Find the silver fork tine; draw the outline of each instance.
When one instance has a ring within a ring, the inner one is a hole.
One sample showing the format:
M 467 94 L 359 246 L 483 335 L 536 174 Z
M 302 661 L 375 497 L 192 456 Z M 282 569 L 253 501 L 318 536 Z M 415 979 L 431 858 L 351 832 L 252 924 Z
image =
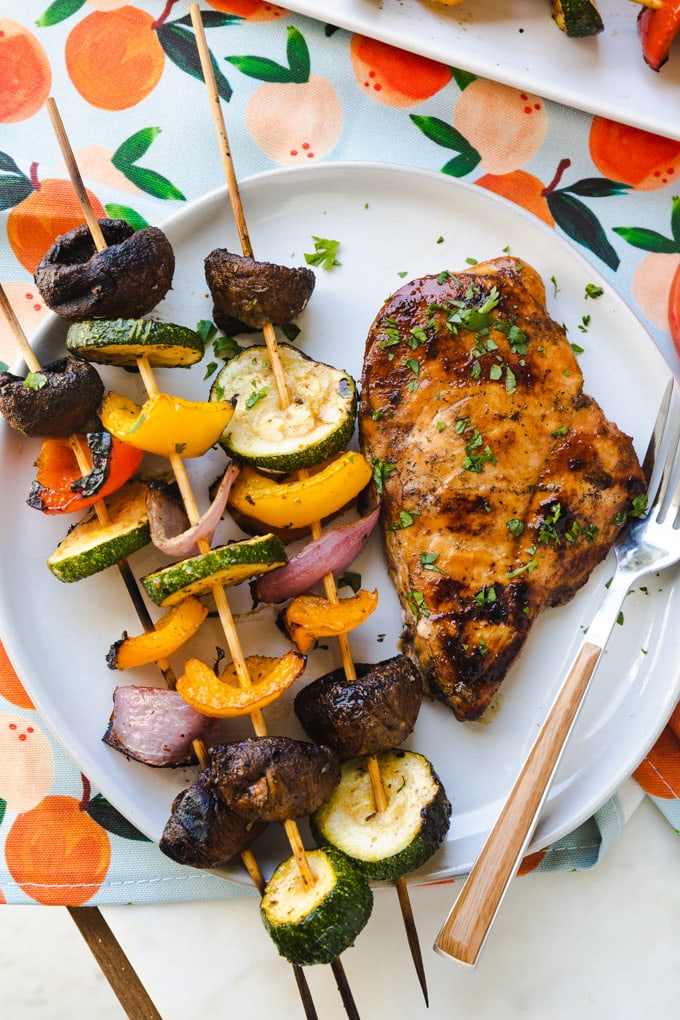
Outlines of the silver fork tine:
M 678 405 L 678 394 L 671 380 L 669 396 L 669 405 L 664 429 L 665 435 L 660 454 L 655 465 L 655 475 L 657 466 L 661 473 L 658 491 L 655 495 L 653 502 L 658 508 L 656 519 L 660 522 L 664 520 L 671 506 L 676 513 L 678 508 L 677 497 L 678 473 L 680 469 L 678 454 L 678 447 L 680 443 L 680 409 Z
M 645 476 L 648 480 L 648 497 L 650 509 L 655 501 L 658 487 L 661 481 L 666 459 L 666 452 L 663 448 L 669 418 L 674 386 L 672 378 L 667 384 L 659 408 L 642 466 Z

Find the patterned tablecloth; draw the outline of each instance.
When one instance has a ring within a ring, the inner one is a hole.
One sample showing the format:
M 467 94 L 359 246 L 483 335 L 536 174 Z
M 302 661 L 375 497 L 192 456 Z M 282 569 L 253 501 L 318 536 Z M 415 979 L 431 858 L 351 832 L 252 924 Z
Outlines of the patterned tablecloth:
M 680 144 L 546 101 L 526 90 L 518 91 L 296 15 L 262 0 L 212 0 L 201 4 L 240 178 L 281 165 L 305 165 L 324 160 L 378 161 L 427 168 L 483 186 L 527 208 L 573 242 L 635 310 L 677 374 L 680 364 L 668 334 L 667 299 L 680 257 Z M 157 223 L 187 202 L 221 185 L 224 177 L 197 58 L 188 5 L 184 0 L 124 4 L 117 0 L 0 0 L 0 278 L 28 337 L 46 312 L 32 281 L 36 263 L 54 237 L 81 220 L 44 103 L 51 94 L 56 100 L 99 215 L 122 216 L 134 224 Z M 94 904 L 214 898 L 244 894 L 248 889 L 174 864 L 116 813 L 79 770 L 41 720 L 0 645 L 0 903 Z M 676 829 L 680 824 L 680 714 L 679 710 L 636 772 L 591 819 L 568 837 L 526 861 L 523 870 L 581 869 L 595 865 L 645 795 L 650 797 Z M 16 363 L 11 333 L 0 323 L 0 362 Z

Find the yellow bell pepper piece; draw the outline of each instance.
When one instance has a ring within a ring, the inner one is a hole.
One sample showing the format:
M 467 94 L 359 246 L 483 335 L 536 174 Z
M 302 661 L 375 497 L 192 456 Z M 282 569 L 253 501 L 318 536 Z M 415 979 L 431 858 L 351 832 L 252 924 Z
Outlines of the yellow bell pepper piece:
M 208 607 L 197 598 L 192 596 L 186 599 L 168 612 L 156 623 L 154 630 L 130 637 L 126 634 L 112 645 L 107 656 L 107 662 L 110 667 L 123 670 L 156 662 L 169 657 L 197 632 L 208 613 Z
M 242 468 L 230 491 L 229 505 L 237 511 L 264 524 L 268 527 L 277 529 L 306 527 L 337 512 L 359 494 L 372 478 L 372 468 L 360 453 L 349 451 L 330 461 L 319 471 L 301 479 L 277 481 L 248 466 Z
M 250 686 L 241 686 L 233 662 L 219 678 L 210 667 L 198 659 L 187 659 L 184 673 L 177 680 L 176 689 L 188 704 L 202 714 L 210 717 L 223 718 L 242 716 L 264 708 L 286 690 L 304 671 L 307 657 L 293 650 L 278 659 L 264 656 L 250 656 L 245 659 L 251 681 Z
M 301 652 L 306 652 L 317 638 L 335 636 L 349 632 L 362 624 L 375 609 L 378 603 L 378 590 L 369 591 L 361 588 L 356 595 L 333 602 L 321 596 L 310 594 L 300 595 L 292 601 L 284 612 L 283 621 L 290 638 Z
M 105 429 L 117 438 L 141 450 L 166 457 L 176 454 L 183 458 L 200 457 L 218 441 L 233 414 L 233 404 L 229 401 L 191 401 L 165 393 L 154 394 L 141 406 L 123 395 L 110 391 L 104 397 L 100 417 Z

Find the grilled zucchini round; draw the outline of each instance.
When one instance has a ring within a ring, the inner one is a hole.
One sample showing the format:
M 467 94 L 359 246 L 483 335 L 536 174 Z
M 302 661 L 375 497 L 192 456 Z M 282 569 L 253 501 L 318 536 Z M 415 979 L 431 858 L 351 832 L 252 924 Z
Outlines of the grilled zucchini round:
M 396 749 L 379 755 L 378 760 L 388 802 L 387 808 L 380 813 L 376 809 L 366 757 L 348 759 L 342 766 L 340 782 L 328 800 L 310 818 L 311 830 L 318 844 L 334 846 L 349 856 L 371 881 L 394 880 L 420 867 L 431 857 L 444 840 L 449 827 L 451 807 L 442 784 L 428 760 L 418 753 Z
M 357 407 L 357 393 L 355 381 L 345 372 L 310 358 L 288 344 L 280 344 L 278 350 L 287 385 L 289 404 L 282 409 L 267 348 L 263 346 L 251 346 L 229 361 L 213 382 L 210 393 L 211 400 L 229 401 L 237 397 L 235 411 L 220 441 L 227 454 L 240 463 L 253 465 L 273 472 L 287 472 L 310 467 L 323 461 L 345 448 L 353 433 Z
M 332 847 L 308 851 L 307 856 L 315 881 L 311 888 L 304 884 L 295 857 L 290 857 L 277 868 L 266 886 L 260 908 L 263 922 L 280 954 L 291 962 L 301 966 L 330 963 L 352 944 L 369 919 L 372 910 L 373 896 L 366 877 L 344 854 Z

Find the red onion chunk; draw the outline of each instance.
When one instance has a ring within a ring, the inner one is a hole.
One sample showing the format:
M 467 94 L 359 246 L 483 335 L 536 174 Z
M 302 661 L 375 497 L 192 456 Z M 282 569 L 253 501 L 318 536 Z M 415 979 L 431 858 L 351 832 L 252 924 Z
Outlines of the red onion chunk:
M 325 531 L 320 537 L 307 544 L 283 566 L 260 576 L 249 585 L 255 602 L 279 603 L 307 591 L 321 580 L 328 573 L 339 574 L 350 566 L 359 554 L 368 540 L 378 521 L 380 509 L 379 503 L 371 512 L 364 517 L 345 525 Z
M 113 697 L 113 711 L 103 741 L 116 750 L 137 761 L 156 767 L 171 767 L 195 763 L 196 759 L 191 742 L 197 738 L 209 742 L 217 737 L 219 720 L 210 719 L 197 712 L 175 691 L 169 689 L 131 685 L 116 687 Z
M 174 530 L 186 519 L 173 500 L 158 489 L 150 491 L 149 521 L 152 543 L 163 552 L 175 558 L 183 558 L 194 555 L 198 552 L 198 542 L 204 539 L 211 543 L 214 533 L 225 511 L 231 486 L 240 469 L 234 463 L 230 463 L 221 480 L 214 498 L 209 508 L 194 525 L 178 533 Z

